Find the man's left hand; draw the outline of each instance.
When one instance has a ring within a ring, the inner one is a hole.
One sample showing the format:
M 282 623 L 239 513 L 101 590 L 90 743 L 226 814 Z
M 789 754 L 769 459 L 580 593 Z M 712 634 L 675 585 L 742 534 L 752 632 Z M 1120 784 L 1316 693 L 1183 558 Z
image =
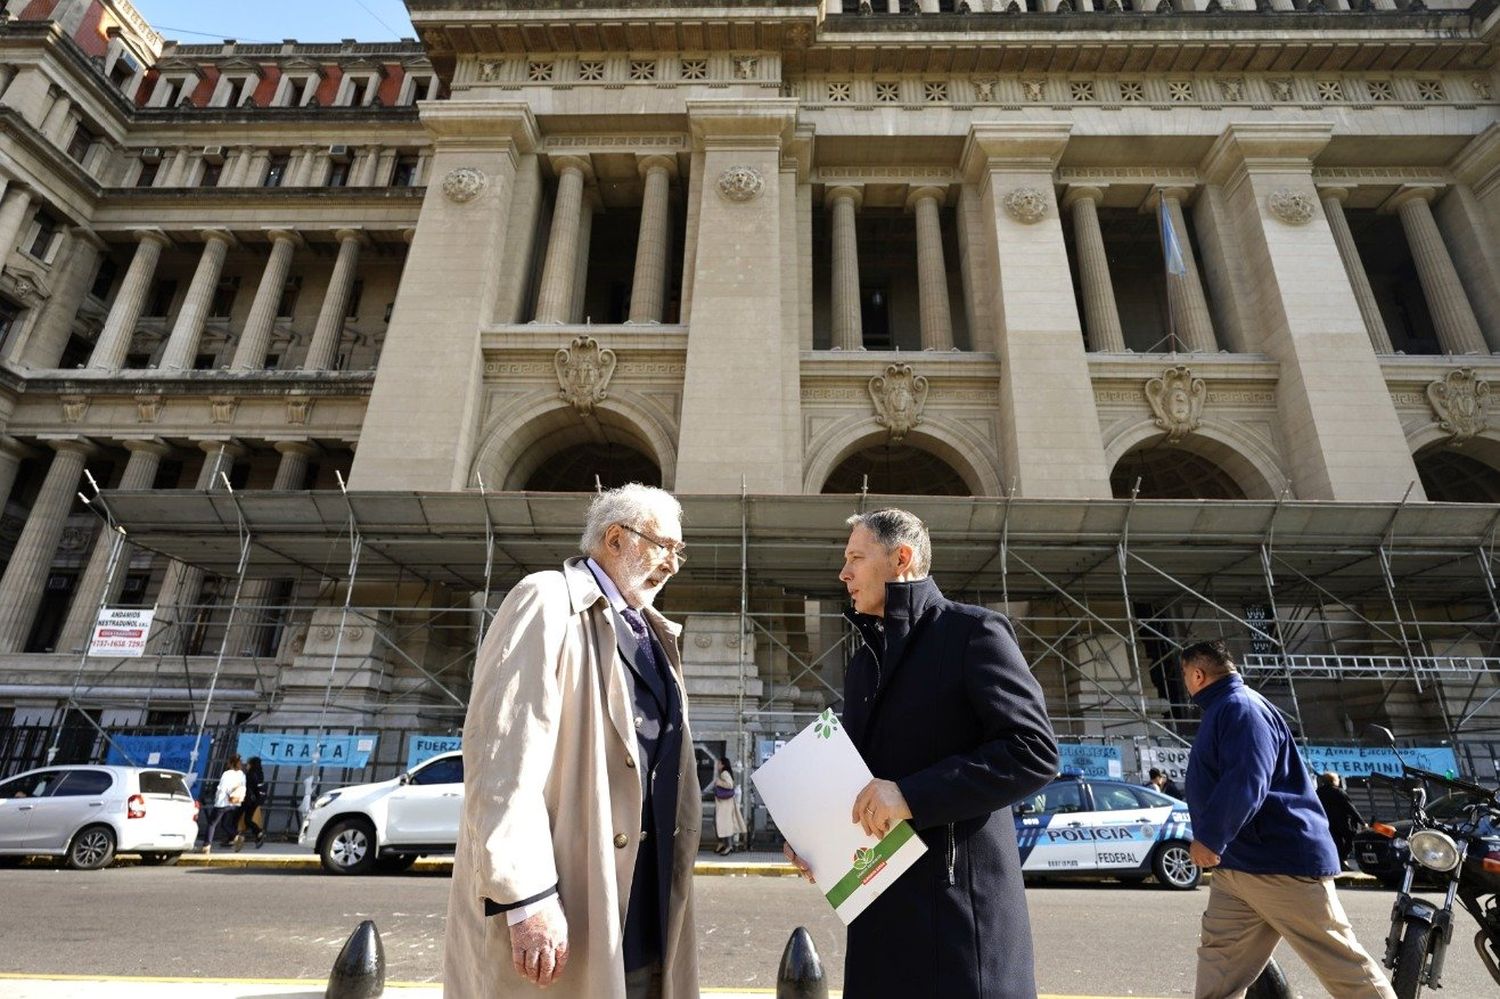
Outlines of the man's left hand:
M 1221 858 L 1202 843 L 1194 839 L 1190 845 L 1190 856 L 1193 862 L 1201 869 L 1211 869 L 1219 865 Z
M 897 784 L 891 781 L 877 779 L 871 781 L 859 794 L 853 806 L 852 821 L 860 826 L 867 835 L 883 837 L 894 823 L 911 818 L 912 814 Z

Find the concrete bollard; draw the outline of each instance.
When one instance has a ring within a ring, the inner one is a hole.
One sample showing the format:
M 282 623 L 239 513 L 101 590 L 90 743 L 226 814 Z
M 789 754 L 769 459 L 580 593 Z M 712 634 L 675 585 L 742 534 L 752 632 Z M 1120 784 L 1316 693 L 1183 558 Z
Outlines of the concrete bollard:
M 828 985 L 824 970 L 809 933 L 806 928 L 799 926 L 790 937 L 783 954 L 777 978 L 776 999 L 828 999 Z
M 381 938 L 374 922 L 366 919 L 353 932 L 341 950 L 333 966 L 324 999 L 378 999 L 385 991 L 385 958 Z

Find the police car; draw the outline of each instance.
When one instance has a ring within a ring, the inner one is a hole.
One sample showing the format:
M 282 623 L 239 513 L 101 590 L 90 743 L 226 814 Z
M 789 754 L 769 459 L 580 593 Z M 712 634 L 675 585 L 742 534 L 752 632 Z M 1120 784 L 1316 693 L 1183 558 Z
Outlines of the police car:
M 1202 874 L 1189 855 L 1192 832 L 1187 804 L 1148 788 L 1117 781 L 1064 776 L 1016 804 L 1013 810 L 1023 874 L 1026 878 L 1108 874 L 1128 883 L 1138 883 L 1153 875 L 1163 887 L 1186 891 L 1198 887 Z

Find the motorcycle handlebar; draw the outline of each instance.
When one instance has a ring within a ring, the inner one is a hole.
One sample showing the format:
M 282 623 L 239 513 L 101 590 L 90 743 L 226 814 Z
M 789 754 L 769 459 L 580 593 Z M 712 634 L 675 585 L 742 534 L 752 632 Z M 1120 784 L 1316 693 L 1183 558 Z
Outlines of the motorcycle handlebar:
M 1496 793 L 1477 784 L 1413 767 L 1406 766 L 1402 768 L 1407 775 L 1444 785 L 1473 794 L 1484 799 L 1493 804 L 1497 803 Z

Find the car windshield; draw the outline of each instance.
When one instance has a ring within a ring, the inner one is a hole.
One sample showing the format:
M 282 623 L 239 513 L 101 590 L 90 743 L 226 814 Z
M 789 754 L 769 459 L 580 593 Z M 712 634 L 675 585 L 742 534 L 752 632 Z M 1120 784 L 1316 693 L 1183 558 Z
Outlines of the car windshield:
M 180 774 L 162 771 L 142 771 L 139 776 L 140 788 L 141 793 L 145 795 L 161 795 L 191 797 L 191 796 Z

